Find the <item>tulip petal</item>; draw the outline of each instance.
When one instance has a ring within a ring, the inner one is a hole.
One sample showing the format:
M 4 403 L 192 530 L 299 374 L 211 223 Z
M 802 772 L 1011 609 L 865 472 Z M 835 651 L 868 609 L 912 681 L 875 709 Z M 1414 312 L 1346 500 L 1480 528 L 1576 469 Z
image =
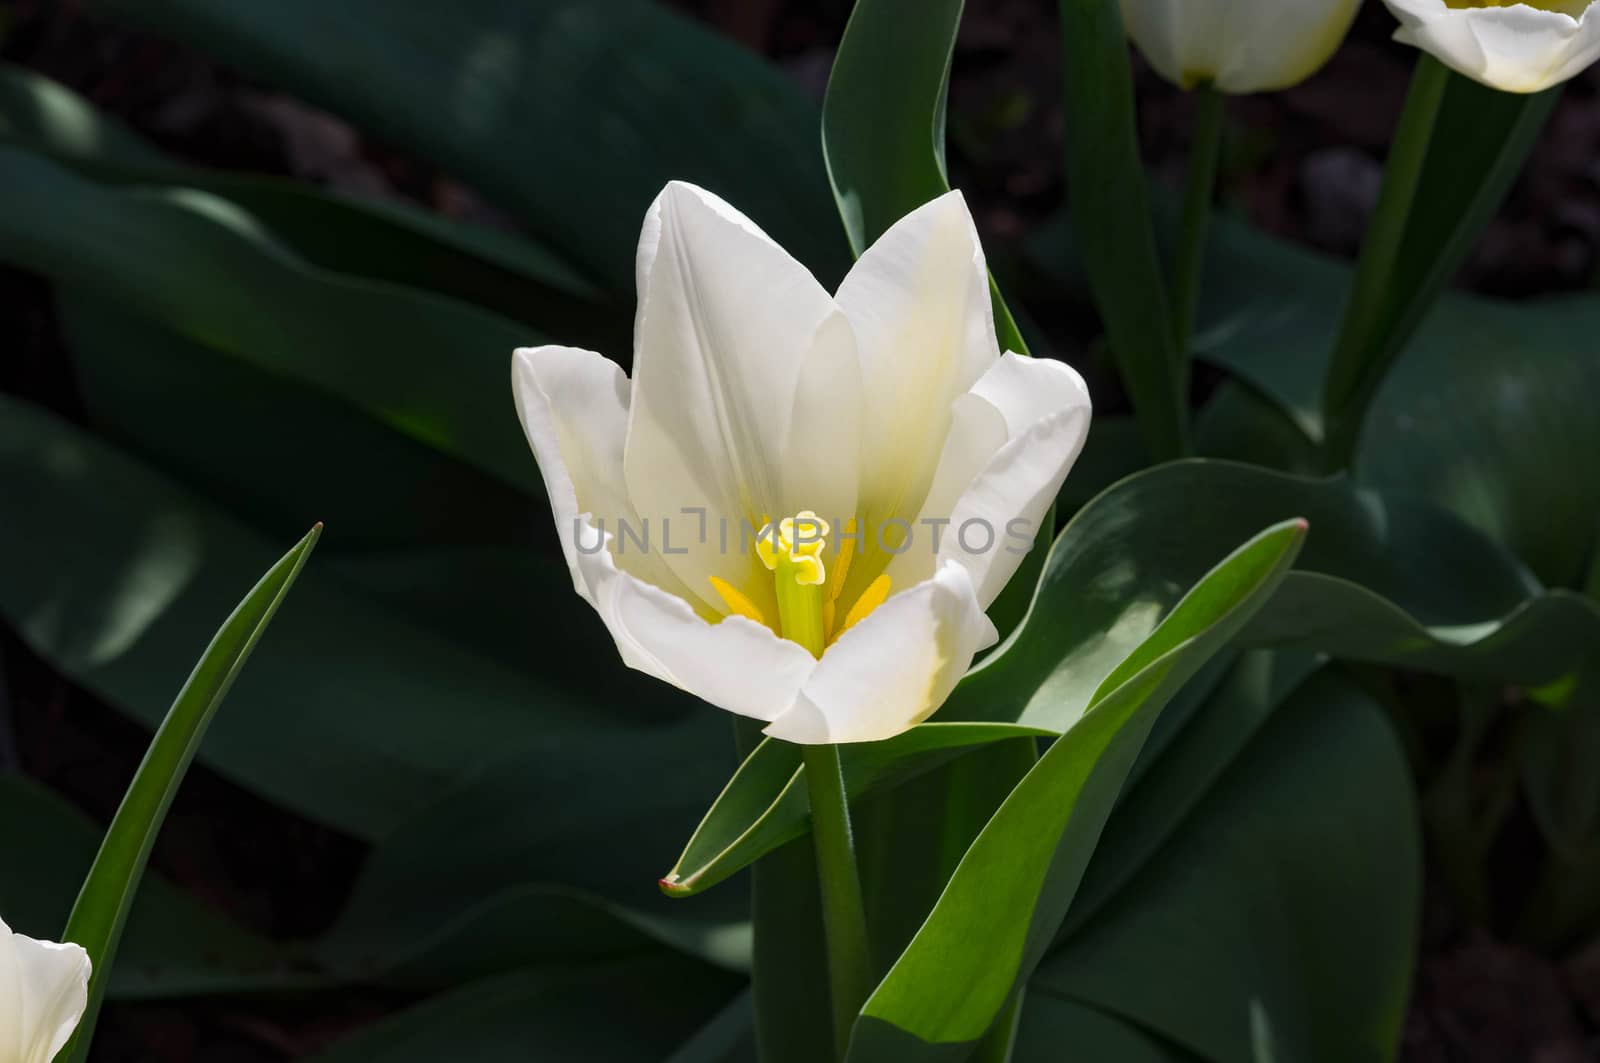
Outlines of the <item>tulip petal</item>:
M 1357 0 L 1121 0 L 1125 26 L 1147 61 L 1167 80 L 1188 89 L 1201 81 L 1211 81 L 1223 93 L 1242 94 L 1282 89 L 1303 81 L 1323 65 L 1341 43 L 1360 6 Z
M 934 554 L 930 534 L 915 540 L 914 547 L 894 559 L 887 570 L 898 585 L 908 585 L 947 561 L 959 563 L 971 574 L 978 599 L 986 609 L 1003 589 L 1032 545 L 1046 512 L 1087 439 L 1092 405 L 1080 374 L 1062 362 L 1005 354 L 960 402 L 951 440 L 961 445 L 948 447 L 926 509 L 919 518 L 919 532 L 937 518 L 946 518 Z
M 1394 38 L 1427 51 L 1458 72 L 1499 90 L 1520 93 L 1538 92 L 1569 79 L 1600 58 L 1600 15 L 1594 14 L 1594 5 L 1574 0 L 1569 11 L 1546 10 L 1521 4 L 1508 7 L 1450 8 L 1441 0 L 1386 0 L 1401 25 Z
M 766 735 L 801 744 L 817 744 L 874 741 L 893 737 L 926 719 L 943 703 L 978 651 L 996 640 L 997 633 L 979 605 L 968 573 L 958 564 L 943 565 L 933 578 L 895 595 L 842 635 L 830 646 L 799 692 L 794 705 L 765 728 Z
M 1229 9 L 1224 50 L 1215 77 L 1216 86 L 1225 93 L 1238 94 L 1283 90 L 1308 78 L 1324 65 L 1343 41 L 1358 11 L 1360 0 L 1270 0 L 1265 5 L 1256 0 L 1234 0 Z
M 818 662 L 796 642 L 780 638 L 768 628 L 737 614 L 711 622 L 679 597 L 617 568 L 610 548 L 577 556 L 587 593 L 614 640 L 625 664 L 684 690 L 721 709 L 762 720 L 771 720 L 788 708 Z
M 762 520 L 808 508 L 826 513 L 847 512 L 854 499 L 853 458 L 841 468 L 831 445 L 797 446 L 792 433 L 815 433 L 818 393 L 854 362 L 853 340 L 834 303 L 809 272 L 735 209 L 703 189 L 675 181 L 654 202 L 646 219 L 638 255 L 639 308 L 636 320 L 633 398 L 624 453 L 624 480 L 636 511 L 653 522 L 686 520 L 685 509 L 701 512 L 714 528 L 724 521 L 736 540 L 744 522 L 758 529 Z M 747 552 L 722 548 L 717 534 L 677 544 L 685 551 L 664 560 L 698 594 L 713 575 L 748 593 L 756 576 Z M 846 400 L 838 408 L 842 438 L 854 440 L 848 420 L 853 385 L 838 381 Z M 829 497 L 797 497 L 827 489 Z
M 91 967 L 87 952 L 77 945 L 36 940 L 13 932 L 0 921 L 0 1058 L 11 1058 L 20 1063 L 49 1063 L 70 1038 L 87 1007 L 87 988 Z
M 579 567 L 580 551 L 598 549 L 597 527 L 617 537 L 623 524 L 644 535 L 647 527 L 627 497 L 623 473 L 623 451 L 630 400 L 630 383 L 617 364 L 594 352 L 556 346 L 518 349 L 513 357 L 513 388 L 519 416 L 539 466 L 551 504 L 563 550 L 578 593 L 594 604 Z M 653 549 L 627 548 L 631 540 L 624 538 L 617 566 L 696 605 L 709 617 L 717 615 L 698 591 L 687 588 L 665 562 L 657 540 Z M 579 527 L 590 529 L 580 542 Z M 583 514 L 593 519 L 580 522 Z
M 857 512 L 868 529 L 894 518 L 909 519 L 919 512 L 934 477 L 943 442 L 952 424 L 952 405 L 992 364 L 998 352 L 983 251 L 961 193 L 952 191 L 929 202 L 897 222 L 860 257 L 835 297 L 853 329 L 861 363 L 863 464 Z M 876 573 L 863 564 L 861 578 L 869 580 Z

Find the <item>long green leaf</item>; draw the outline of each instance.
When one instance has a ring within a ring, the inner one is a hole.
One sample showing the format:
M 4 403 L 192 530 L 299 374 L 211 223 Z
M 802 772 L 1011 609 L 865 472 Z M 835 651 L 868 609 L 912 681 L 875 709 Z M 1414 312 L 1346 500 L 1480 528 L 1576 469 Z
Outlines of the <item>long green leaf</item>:
M 1324 418 L 1336 457 L 1346 462 L 1353 453 L 1367 409 L 1386 376 L 1508 192 L 1561 92 L 1559 88 L 1529 96 L 1498 92 L 1448 70 L 1425 54 L 1416 69 L 1424 86 L 1443 78 L 1442 97 L 1429 120 L 1430 131 L 1413 194 L 1403 217 L 1392 262 L 1361 262 L 1362 275 L 1386 266 L 1379 283 L 1358 289 L 1346 312 L 1346 323 L 1328 366 L 1323 401 Z
M 672 870 L 661 881 L 662 888 L 674 896 L 690 896 L 717 884 L 777 846 L 804 834 L 809 813 L 797 748 L 788 743 L 765 739 L 739 768 L 687 844 Z M 1050 730 L 1002 723 L 942 723 L 922 725 L 890 740 L 843 747 L 841 754 L 847 790 L 852 797 L 927 770 L 955 751 L 1008 739 L 1053 736 Z
M 167 158 L 113 118 L 100 112 L 67 88 L 23 68 L 0 63 L 0 141 L 11 142 L 67 164 L 98 181 L 112 184 L 195 189 L 226 199 L 262 221 L 298 253 L 321 267 L 438 292 L 487 307 L 588 344 L 578 330 L 591 329 L 603 308 L 597 288 L 557 256 L 523 237 L 449 219 L 398 200 L 359 199 L 292 180 L 196 168 Z
M 1153 459 L 1166 460 L 1186 454 L 1188 398 L 1181 384 L 1185 378 L 1170 325 L 1172 320 L 1164 275 L 1157 253 L 1146 181 L 1139 154 L 1130 64 L 1118 0 L 1061 0 L 1068 191 L 1068 203 L 1076 245 L 1087 271 L 1110 345 Z
M 449 4 L 395 4 L 387 0 L 284 0 L 266 5 L 217 5 L 206 0 L 94 0 L 92 7 L 134 26 L 173 37 L 255 79 L 326 108 L 389 143 L 400 145 L 470 183 L 615 292 L 630 288 L 639 223 L 652 199 L 670 179 L 692 180 L 728 198 L 822 277 L 842 276 L 847 254 L 830 217 L 826 180 L 815 149 L 815 110 L 789 78 L 744 49 L 651 0 L 543 0 L 537 3 L 467 0 Z
M 359 1029 L 309 1058 L 312 1063 L 494 1063 L 504 1059 L 645 1061 L 667 1059 L 741 992 L 738 978 L 677 956 L 648 953 L 609 964 L 547 969 L 533 968 L 471 982 Z
M 1025 981 L 1042 956 L 1081 879 L 1105 821 L 1161 708 L 1270 596 L 1298 554 L 1307 527 L 1303 521 L 1291 521 L 1265 531 L 1220 563 L 1103 683 L 1082 719 L 1058 739 L 1017 787 L 966 852 L 933 912 L 865 1005 L 852 1042 L 852 1058 L 870 1061 L 908 1050 L 915 1042 L 966 1043 L 981 1039 L 1020 982 Z
M 854 253 L 858 255 L 901 217 L 950 189 L 945 161 L 945 129 L 950 67 L 965 0 L 858 0 L 836 54 L 823 106 L 822 146 L 835 199 Z M 991 277 L 991 296 L 1000 348 L 1025 354 L 1029 350 L 996 284 Z
M 1418 816 L 1405 757 L 1379 706 L 1337 673 L 1324 669 L 1280 697 L 1240 704 L 1219 698 L 1208 711 L 1258 721 L 1259 732 L 1134 878 L 1119 882 L 1094 911 L 1077 917 L 1074 933 L 1045 960 L 1030 983 L 1029 1004 L 1062 999 L 1118 1016 L 1175 1049 L 1169 1059 L 1249 1060 L 1257 1030 L 1269 1026 L 1279 1058 L 1319 1063 L 1379 1063 L 1396 1057 L 1408 997 L 1420 919 L 1421 858 Z M 1121 1059 L 1074 1040 L 1066 1040 L 1093 1059 Z M 1105 835 L 1133 825 L 1120 808 Z
M 522 608 L 536 611 L 538 638 L 525 644 L 520 669 L 476 649 L 468 631 L 455 638 L 406 617 L 433 599 L 400 584 L 376 601 L 318 570 L 302 579 L 265 652 L 271 661 L 247 673 L 231 695 L 237 710 L 219 718 L 201 755 L 206 764 L 267 798 L 365 840 L 382 838 L 447 795 L 454 786 L 506 757 L 543 752 L 558 763 L 562 741 L 631 732 L 644 752 L 648 735 L 703 752 L 721 722 L 648 677 L 590 664 L 607 636 L 586 605 L 553 579 L 541 584 L 486 557 L 477 571 L 525 592 Z M 232 587 L 265 569 L 278 554 L 263 537 L 104 443 L 28 404 L 0 396 L 0 491 L 9 502 L 0 542 L 10 556 L 33 556 L 35 564 L 0 566 L 0 612 L 29 646 L 78 683 L 152 728 L 158 724 L 194 652 L 234 601 Z M 691 773 L 680 781 L 702 803 L 667 835 L 667 844 L 688 834 L 719 781 Z M 446 566 L 414 573 L 420 583 L 463 570 Z M 660 868 L 645 866 L 639 875 L 648 895 Z
M 123 930 L 156 837 L 172 801 L 216 711 L 306 561 L 322 530 L 319 524 L 262 577 L 213 637 L 166 715 L 134 777 L 107 832 L 65 927 L 64 939 L 84 946 L 96 968 L 90 981 L 88 1004 L 73 1040 L 65 1050 L 67 1060 L 86 1059 Z
M 0 147 L 0 259 L 121 302 L 179 334 L 278 373 L 294 376 L 370 411 L 389 425 L 540 497 L 539 481 L 507 401 L 505 417 L 484 417 L 483 395 L 503 395 L 511 350 L 539 339 L 522 325 L 450 299 L 309 267 L 248 214 L 207 192 L 106 189 L 21 149 Z
M 1586 397 L 1600 388 L 1600 352 L 1590 340 L 1600 323 L 1600 298 L 1567 296 L 1512 303 L 1448 293 L 1422 323 L 1404 357 L 1389 372 L 1367 419 L 1354 471 L 1358 479 L 1372 487 L 1426 496 L 1457 513 L 1523 558 L 1545 582 L 1557 586 L 1578 585 L 1600 515 L 1600 479 L 1570 474 L 1600 448 L 1600 422 L 1590 415 Z M 1313 439 L 1322 433 L 1317 393 L 1349 276 L 1348 269 L 1316 253 L 1284 244 L 1233 222 L 1216 226 L 1202 312 L 1200 357 L 1231 370 L 1274 401 Z

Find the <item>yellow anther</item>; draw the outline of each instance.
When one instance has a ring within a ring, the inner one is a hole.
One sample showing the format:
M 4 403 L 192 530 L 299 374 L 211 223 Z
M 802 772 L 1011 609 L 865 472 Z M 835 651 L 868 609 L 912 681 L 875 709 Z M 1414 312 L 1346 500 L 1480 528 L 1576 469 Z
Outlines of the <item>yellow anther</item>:
M 885 573 L 880 575 L 866 588 L 847 614 L 843 624 L 834 636 L 836 638 L 862 620 L 885 601 L 890 593 L 891 581 L 889 575 Z
M 772 627 L 759 608 L 749 597 L 727 582 L 712 575 L 709 579 L 713 588 L 722 599 L 732 613 L 742 616 L 764 626 Z

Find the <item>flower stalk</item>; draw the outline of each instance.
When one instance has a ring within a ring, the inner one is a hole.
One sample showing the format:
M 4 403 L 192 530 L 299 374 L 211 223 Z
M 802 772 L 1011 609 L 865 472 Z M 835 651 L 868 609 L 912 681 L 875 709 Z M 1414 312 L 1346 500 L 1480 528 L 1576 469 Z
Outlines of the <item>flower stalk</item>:
M 1223 95 L 1209 82 L 1197 87 L 1194 93 L 1197 108 L 1188 165 L 1179 243 L 1174 273 L 1174 318 L 1175 352 L 1179 360 L 1181 377 L 1187 381 L 1192 335 L 1198 304 L 1201 274 L 1216 180 L 1223 125 Z M 1187 383 L 1182 391 L 1187 394 Z
M 1375 394 L 1386 364 L 1372 364 L 1366 352 L 1381 339 L 1384 307 L 1448 81 L 1450 71 L 1432 56 L 1420 56 L 1391 148 L 1379 200 L 1360 254 L 1350 298 L 1324 387 L 1323 408 L 1325 428 L 1322 455 L 1323 470 L 1331 474 L 1348 468 L 1352 462 L 1367 408 Z
M 837 745 L 807 745 L 802 747 L 810 804 L 826 938 L 836 1052 L 839 1061 L 845 1058 L 854 1021 L 867 997 L 870 987 L 869 950 L 863 897 L 854 853 L 847 798 Z

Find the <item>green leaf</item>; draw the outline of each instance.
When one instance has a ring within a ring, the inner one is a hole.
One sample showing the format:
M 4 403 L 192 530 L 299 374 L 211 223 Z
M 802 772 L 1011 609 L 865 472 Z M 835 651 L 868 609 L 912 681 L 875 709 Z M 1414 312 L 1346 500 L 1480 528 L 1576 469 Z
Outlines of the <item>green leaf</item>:
M 216 711 L 295 580 L 321 533 L 319 524 L 267 572 L 218 629 L 168 711 L 132 781 L 105 836 L 65 927 L 63 939 L 84 946 L 95 967 L 89 986 L 88 1004 L 74 1037 L 65 1050 L 68 1059 L 85 1060 L 126 921 L 156 837 L 172 801 Z
M 822 147 L 835 199 L 854 253 L 858 256 L 901 217 L 950 189 L 945 163 L 945 123 L 950 66 L 965 0 L 857 0 L 836 55 L 822 110 Z M 991 296 L 1000 349 L 1026 354 L 1029 350 L 992 277 Z
M 1059 1059 L 1064 1045 L 1089 1059 L 1114 1060 L 1118 1063 L 1203 1063 L 1199 1057 L 1167 1042 L 1119 1017 L 1076 1002 L 1041 993 L 1029 998 L 1021 1018 L 1013 1063 L 1045 1063 Z
M 1439 94 L 1414 191 L 1403 215 L 1392 262 L 1362 261 L 1360 270 L 1386 269 L 1378 284 L 1353 296 L 1325 381 L 1324 412 L 1332 442 L 1339 448 L 1353 447 L 1367 408 L 1387 374 L 1507 194 L 1560 94 L 1559 88 L 1530 96 L 1499 92 L 1452 72 L 1424 53 L 1419 59 L 1415 84 Z
M 1268 1024 L 1278 1058 L 1311 1061 L 1381 1061 L 1395 1058 L 1410 986 L 1421 899 L 1421 854 L 1417 812 L 1405 758 L 1380 709 L 1348 681 L 1323 670 L 1295 690 L 1266 723 L 1222 779 L 1134 879 L 1124 884 L 1042 964 L 1030 984 L 1029 1003 L 1052 996 L 1113 1014 L 1186 1051 L 1170 1059 L 1250 1060 L 1257 1031 Z
M 265 797 L 364 839 L 377 840 L 445 796 L 456 785 L 504 757 L 543 750 L 551 761 L 561 760 L 560 743 L 576 736 L 682 727 L 682 742 L 707 748 L 721 735 L 719 718 L 651 679 L 617 668 L 594 668 L 594 646 L 608 646 L 602 625 L 567 585 L 522 603 L 544 620 L 537 640 L 524 648 L 523 667 L 513 668 L 453 637 L 400 616 L 391 602 L 410 593 L 402 586 L 388 602 L 373 601 L 318 570 L 300 583 L 259 663 L 232 691 L 233 710 L 218 719 L 200 756 L 208 765 Z M 277 553 L 261 536 L 91 437 L 25 403 L 0 397 L 0 493 L 13 503 L 0 527 L 0 548 L 33 563 L 0 567 L 0 612 L 29 646 L 82 686 L 152 727 L 161 719 L 175 687 L 232 599 L 232 587 L 268 566 Z M 669 838 L 684 837 L 715 791 L 716 778 L 700 778 L 696 807 Z M 692 717 L 704 731 L 703 739 L 690 735 Z M 513 571 L 513 586 L 530 586 Z
M 510 1055 L 542 1059 L 665 1060 L 739 993 L 741 979 L 677 956 L 651 953 L 612 964 L 550 969 L 532 968 L 474 982 L 370 1024 L 309 1058 L 312 1063 L 499 1063 Z
M 403 962 L 409 981 L 419 985 L 448 982 L 461 950 L 451 939 L 481 933 L 494 954 L 480 974 L 557 955 L 612 955 L 642 934 L 733 969 L 749 964 L 749 933 L 743 896 L 727 890 L 685 903 L 666 899 L 655 886 L 659 870 L 671 856 L 673 843 L 705 806 L 730 756 L 713 755 L 725 744 L 726 721 L 710 710 L 672 723 L 568 733 L 496 759 L 391 831 L 369 855 L 346 909 L 319 949 L 336 968 L 361 955 L 382 967 Z M 588 906 L 603 898 L 605 912 L 628 933 L 609 933 L 605 948 L 591 950 L 581 937 L 544 918 L 522 934 L 496 932 L 527 905 L 529 896 L 550 896 L 552 882 Z M 535 810 L 508 819 L 503 809 Z M 634 785 L 618 787 L 615 779 L 628 778 Z
M 1061 942 L 1092 922 L 1180 831 L 1187 818 L 1229 769 L 1267 721 L 1314 670 L 1318 659 L 1306 653 L 1255 651 L 1239 655 L 1214 683 L 1191 682 L 1163 713 L 1128 781 L 1127 790 L 1112 816 L 1056 939 Z
M 670 179 L 692 180 L 728 198 L 820 276 L 841 276 L 847 259 L 828 207 L 826 179 L 815 149 L 815 111 L 787 76 L 683 16 L 644 0 L 546 0 L 530 4 L 483 0 L 398 6 L 385 0 L 287 0 L 269 5 L 218 6 L 205 0 L 96 0 L 93 8 L 139 28 L 170 36 L 246 75 L 339 114 L 381 140 L 407 149 L 476 187 L 615 292 L 631 287 L 637 230 L 650 201 Z
M 756 1058 L 756 1049 L 754 1041 L 754 1018 L 751 991 L 746 992 L 738 996 L 666 1060 L 666 1063 L 733 1063 Z
M 1130 61 L 1117 0 L 1060 0 L 1063 43 L 1065 130 L 1069 207 L 1075 243 L 1089 277 L 1111 348 L 1152 456 L 1161 461 L 1186 453 L 1188 398 L 1182 383 L 1186 376 L 1171 329 L 1172 317 L 1151 221 L 1149 197 L 1138 149 Z
M 0 138 L 65 163 L 94 180 L 108 184 L 200 190 L 235 203 L 312 263 L 328 269 L 416 287 L 476 303 L 578 342 L 582 336 L 609 337 L 609 332 L 592 328 L 605 307 L 595 286 L 554 254 L 521 236 L 451 220 L 399 200 L 362 199 L 284 179 L 201 169 L 169 160 L 113 118 L 102 114 L 67 88 L 23 68 L 0 63 Z
M 662 888 L 673 896 L 690 896 L 707 889 L 745 867 L 770 850 L 806 833 L 809 813 L 798 748 L 793 744 L 765 739 L 743 763 L 707 813 L 670 872 L 661 881 Z M 840 749 L 848 794 L 854 797 L 926 770 L 947 759 L 953 751 L 1011 738 L 1052 735 L 1047 730 L 1000 723 L 929 723 L 882 742 L 849 745 Z
M 1381 489 L 1423 495 L 1454 511 L 1524 559 L 1547 584 L 1576 586 L 1600 522 L 1600 479 L 1570 475 L 1600 449 L 1600 422 L 1590 416 L 1587 397 L 1600 389 L 1600 354 L 1589 340 L 1600 325 L 1600 298 L 1568 296 L 1510 303 L 1451 294 L 1422 322 L 1405 354 L 1387 375 L 1367 418 L 1353 472 L 1361 482 Z M 1320 437 L 1319 386 L 1328 359 L 1326 337 L 1337 328 L 1339 308 L 1349 283 L 1349 269 L 1309 250 L 1293 247 L 1231 222 L 1214 227 L 1201 319 L 1199 355 L 1234 372 L 1288 413 L 1308 436 Z
M 484 417 L 484 395 L 504 396 L 511 350 L 538 340 L 526 327 L 444 297 L 331 273 L 307 265 L 236 206 L 202 191 L 109 190 L 19 149 L 0 147 L 0 259 L 113 299 L 189 339 L 315 386 L 367 410 L 391 426 L 542 498 L 542 489 L 506 397 L 504 417 Z
M 64 287 L 56 292 L 58 317 L 71 354 L 74 376 L 91 426 L 269 536 L 289 534 L 320 518 L 333 530 L 321 549 L 319 570 L 341 551 L 361 553 L 337 568 L 339 576 L 382 589 L 427 583 L 432 570 L 448 561 L 440 554 L 415 552 L 419 546 L 466 549 L 482 568 L 492 568 L 511 550 L 525 567 L 543 566 L 568 583 L 545 502 L 378 420 L 346 401 L 169 331 L 103 297 Z M 501 610 L 485 628 L 517 643 L 515 660 L 522 661 L 535 633 L 519 621 L 525 609 Z M 458 590 L 528 593 L 527 581 L 484 573 Z M 426 622 L 437 618 L 396 605 Z
M 933 912 L 865 1005 L 851 1046 L 854 1059 L 884 1058 L 909 1036 L 931 1043 L 974 1042 L 983 1036 L 1019 982 L 1026 980 L 1044 952 L 1079 883 L 1105 821 L 1161 708 L 1271 595 L 1298 553 L 1307 526 L 1292 520 L 1261 533 L 1220 563 L 1104 681 L 1083 717 L 1057 740 L 1006 800 L 966 852 Z M 953 956 L 960 956 L 960 977 L 949 977 Z

